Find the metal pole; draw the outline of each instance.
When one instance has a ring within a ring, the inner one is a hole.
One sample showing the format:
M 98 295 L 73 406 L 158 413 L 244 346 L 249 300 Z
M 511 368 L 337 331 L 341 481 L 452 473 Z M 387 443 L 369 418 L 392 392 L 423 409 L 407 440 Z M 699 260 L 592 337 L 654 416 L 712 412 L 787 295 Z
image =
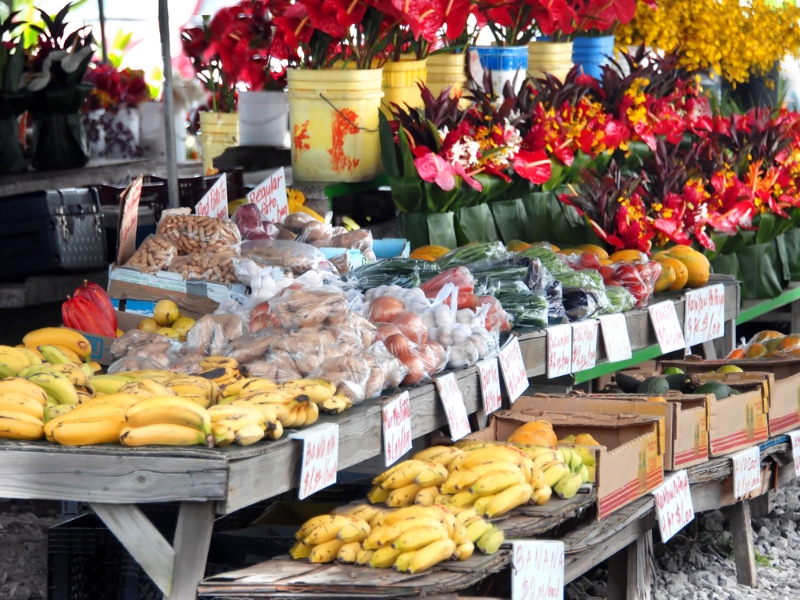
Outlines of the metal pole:
M 171 62 L 170 39 L 168 4 L 167 0 L 159 0 L 159 26 L 162 48 L 164 86 L 163 89 L 164 119 L 166 143 L 166 159 L 169 201 L 169 208 L 179 208 L 179 196 L 175 128 L 173 82 Z
M 105 27 L 106 23 L 104 8 L 104 0 L 98 0 L 99 19 L 101 46 L 102 59 L 104 63 L 108 63 L 108 53 L 106 37 L 106 31 Z

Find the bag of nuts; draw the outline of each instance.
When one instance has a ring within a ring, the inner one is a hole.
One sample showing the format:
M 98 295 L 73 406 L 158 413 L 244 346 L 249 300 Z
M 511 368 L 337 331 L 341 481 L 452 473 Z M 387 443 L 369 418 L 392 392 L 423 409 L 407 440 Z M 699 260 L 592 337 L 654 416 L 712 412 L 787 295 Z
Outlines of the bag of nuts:
M 174 258 L 178 256 L 178 250 L 176 245 L 171 240 L 164 236 L 152 235 L 145 240 L 127 262 L 123 266 L 133 267 L 144 273 L 156 273 L 157 271 L 166 270 Z
M 230 250 L 226 252 L 197 252 L 174 258 L 169 266 L 169 271 L 181 274 L 185 280 L 201 280 L 209 282 L 229 284 L 237 282 L 233 260 L 237 255 Z
M 175 243 L 181 256 L 197 252 L 214 252 L 222 250 L 229 250 L 242 242 L 238 227 L 230 220 L 190 214 L 188 208 L 164 211 L 158 225 L 156 234 L 165 236 Z

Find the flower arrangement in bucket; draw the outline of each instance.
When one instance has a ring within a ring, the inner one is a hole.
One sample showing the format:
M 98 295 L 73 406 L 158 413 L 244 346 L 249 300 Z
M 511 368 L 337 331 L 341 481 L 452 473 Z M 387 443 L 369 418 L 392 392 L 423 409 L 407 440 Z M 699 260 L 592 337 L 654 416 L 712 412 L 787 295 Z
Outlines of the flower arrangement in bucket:
M 71 4 L 67 4 L 55 15 L 51 17 L 43 9 L 37 9 L 44 26 L 30 24 L 30 28 L 39 34 L 33 47 L 29 49 L 30 56 L 23 78 L 24 86 L 28 91 L 28 104 L 33 123 L 33 133 L 31 149 L 31 162 L 36 169 L 80 168 L 88 162 L 90 155 L 89 147 L 80 112 L 81 107 L 91 91 L 91 85 L 82 82 L 94 51 L 94 41 L 90 29 L 85 26 L 72 29 L 66 21 Z

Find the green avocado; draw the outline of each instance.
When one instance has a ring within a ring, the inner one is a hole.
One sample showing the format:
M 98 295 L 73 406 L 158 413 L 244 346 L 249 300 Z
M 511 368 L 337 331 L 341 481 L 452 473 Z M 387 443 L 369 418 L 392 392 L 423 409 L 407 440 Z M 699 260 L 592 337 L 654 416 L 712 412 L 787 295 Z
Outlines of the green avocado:
M 720 382 L 706 382 L 699 386 L 694 392 L 698 394 L 709 394 L 713 393 L 718 400 L 721 400 L 730 396 L 738 394 L 738 392 L 725 384 Z
M 671 374 L 666 376 L 665 378 L 668 384 L 670 390 L 678 391 L 684 393 L 690 393 L 694 390 L 695 386 L 690 375 L 685 373 L 680 373 L 678 374 Z
M 640 383 L 636 391 L 637 394 L 652 396 L 662 396 L 667 394 L 670 390 L 670 386 L 667 380 L 667 378 L 659 376 L 655 376 L 646 379 Z
M 615 375 L 615 382 L 618 388 L 624 393 L 636 393 L 638 388 L 643 381 L 639 379 L 621 372 L 617 372 Z

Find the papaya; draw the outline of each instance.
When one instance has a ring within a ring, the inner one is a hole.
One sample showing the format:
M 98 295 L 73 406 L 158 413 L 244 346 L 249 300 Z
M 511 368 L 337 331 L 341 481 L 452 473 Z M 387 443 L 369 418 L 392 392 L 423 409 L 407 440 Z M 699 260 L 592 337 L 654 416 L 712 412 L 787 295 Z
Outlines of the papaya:
M 768 352 L 767 348 L 763 344 L 757 343 L 750 345 L 746 351 L 744 358 L 754 359 L 755 358 L 760 358 L 766 355 Z
M 442 246 L 434 245 L 426 245 L 417 248 L 410 253 L 409 257 L 413 259 L 424 260 L 432 262 L 451 251 L 449 249 Z
M 737 347 L 729 353 L 726 357 L 726 359 L 740 359 L 745 358 L 745 351 L 743 348 Z
M 656 259 L 662 266 L 662 274 L 665 266 L 672 268 L 675 274 L 675 278 L 671 284 L 666 289 L 670 291 L 676 291 L 682 289 L 687 284 L 688 278 L 688 270 L 683 262 L 674 257 L 665 256 Z
M 566 256 L 579 255 L 583 253 L 584 251 L 577 248 L 565 248 L 567 249 L 562 249 L 558 250 L 558 254 L 559 253 Z
M 511 240 L 507 246 L 507 250 L 511 252 L 519 252 L 528 248 L 531 247 L 531 244 L 520 240 Z
M 508 442 L 514 443 L 552 446 L 556 446 L 557 442 L 557 438 L 550 423 L 543 420 L 529 422 L 524 424 L 514 431 L 508 439 Z
M 779 339 L 785 336 L 784 334 L 778 331 L 772 330 L 762 330 L 751 337 L 748 344 L 762 343 L 768 340 L 773 339 Z
M 686 287 L 702 287 L 707 283 L 710 277 L 710 263 L 706 257 L 701 253 L 693 250 L 675 252 L 671 249 L 667 255 L 680 261 L 685 265 L 688 273 Z
M 673 267 L 665 264 L 662 264 L 661 274 L 654 287 L 654 292 L 659 293 L 664 291 L 675 282 L 677 275 Z
M 607 251 L 599 245 L 593 244 L 583 244 L 576 246 L 577 249 L 594 254 L 600 259 L 608 259 L 609 255 Z
M 614 262 L 642 262 L 647 260 L 647 255 L 639 250 L 629 249 L 627 250 L 621 250 L 613 253 L 608 258 Z

